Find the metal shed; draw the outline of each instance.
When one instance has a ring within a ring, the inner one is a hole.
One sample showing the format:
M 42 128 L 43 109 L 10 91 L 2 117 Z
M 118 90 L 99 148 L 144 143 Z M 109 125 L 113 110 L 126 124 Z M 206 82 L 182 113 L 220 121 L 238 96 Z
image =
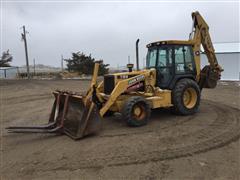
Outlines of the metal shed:
M 238 81 L 240 80 L 240 43 L 215 43 L 214 45 L 215 51 L 219 64 L 223 67 L 224 71 L 223 70 L 222 75 L 221 79 L 223 80 Z M 207 58 L 205 54 L 203 54 L 205 53 L 201 54 L 201 65 L 202 67 L 208 64 Z
M 17 77 L 18 73 L 19 72 L 18 67 L 0 67 L 0 79 L 13 79 Z

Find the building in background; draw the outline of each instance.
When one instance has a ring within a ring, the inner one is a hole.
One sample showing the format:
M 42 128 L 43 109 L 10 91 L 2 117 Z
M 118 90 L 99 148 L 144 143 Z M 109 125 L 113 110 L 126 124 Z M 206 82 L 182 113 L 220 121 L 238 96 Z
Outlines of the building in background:
M 0 67 L 0 79 L 13 79 L 17 78 L 19 72 L 19 68 L 18 67 L 14 67 L 12 66 L 10 67 Z
M 224 70 L 222 73 L 221 81 L 222 80 L 239 81 L 240 79 L 240 43 L 216 43 L 214 44 L 215 52 L 216 56 L 219 63 L 223 68 Z M 203 54 L 201 54 L 201 67 L 203 67 L 208 64 L 208 61 L 206 56 L 203 52 Z

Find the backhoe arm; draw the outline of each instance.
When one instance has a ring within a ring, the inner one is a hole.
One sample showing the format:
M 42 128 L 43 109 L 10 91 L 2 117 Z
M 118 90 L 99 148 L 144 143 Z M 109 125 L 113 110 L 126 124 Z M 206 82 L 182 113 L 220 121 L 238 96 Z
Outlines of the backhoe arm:
M 193 29 L 191 35 L 190 33 L 190 38 L 194 43 L 194 51 L 196 52 L 200 52 L 200 45 L 202 44 L 205 53 L 208 59 L 209 65 L 204 67 L 200 72 L 200 58 L 197 62 L 198 72 L 197 77 L 198 75 L 199 84 L 201 88 L 205 87 L 206 88 L 214 88 L 216 85 L 221 76 L 221 72 L 223 71 L 222 67 L 219 65 L 216 57 L 214 48 L 211 39 L 209 32 L 209 27 L 198 11 L 192 13 L 193 25 Z

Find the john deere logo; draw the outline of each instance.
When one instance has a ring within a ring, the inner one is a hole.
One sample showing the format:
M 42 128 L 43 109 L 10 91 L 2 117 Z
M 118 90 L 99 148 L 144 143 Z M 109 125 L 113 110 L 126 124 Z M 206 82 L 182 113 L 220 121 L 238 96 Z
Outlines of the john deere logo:
M 144 75 L 142 75 L 135 77 L 135 78 L 128 81 L 128 85 L 131 85 L 137 82 L 144 80 Z

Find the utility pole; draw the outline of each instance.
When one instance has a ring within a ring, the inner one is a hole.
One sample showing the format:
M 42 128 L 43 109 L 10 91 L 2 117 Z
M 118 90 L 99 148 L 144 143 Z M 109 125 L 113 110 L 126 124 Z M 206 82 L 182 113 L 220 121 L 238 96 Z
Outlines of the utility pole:
M 35 71 L 35 58 L 33 59 L 33 63 L 34 67 L 33 65 L 34 71 L 34 76 L 36 72 Z
M 63 60 L 63 55 L 61 55 L 61 69 L 63 73 L 63 62 L 64 58 Z
M 27 75 L 28 79 L 30 79 L 30 75 L 29 72 L 30 74 L 29 68 L 28 53 L 27 46 L 26 33 L 25 26 L 23 26 L 23 29 L 22 38 L 24 41 L 25 51 L 26 61 Z

